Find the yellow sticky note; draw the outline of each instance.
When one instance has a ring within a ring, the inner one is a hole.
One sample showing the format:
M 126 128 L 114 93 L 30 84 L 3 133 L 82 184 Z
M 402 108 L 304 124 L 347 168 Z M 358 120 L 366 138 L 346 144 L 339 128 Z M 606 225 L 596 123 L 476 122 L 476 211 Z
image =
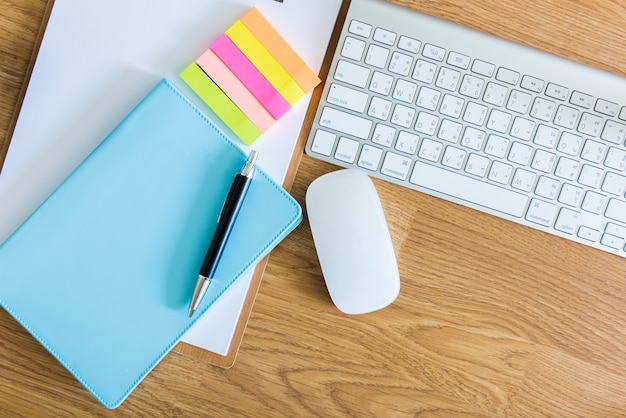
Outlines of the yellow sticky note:
M 280 64 L 265 47 L 239 19 L 225 32 L 228 37 L 253 64 L 264 77 L 269 81 L 291 106 L 292 106 L 306 94 L 298 84 Z
M 262 133 L 250 120 L 216 84 L 206 74 L 194 61 L 179 75 L 226 125 L 248 146 L 252 144 Z

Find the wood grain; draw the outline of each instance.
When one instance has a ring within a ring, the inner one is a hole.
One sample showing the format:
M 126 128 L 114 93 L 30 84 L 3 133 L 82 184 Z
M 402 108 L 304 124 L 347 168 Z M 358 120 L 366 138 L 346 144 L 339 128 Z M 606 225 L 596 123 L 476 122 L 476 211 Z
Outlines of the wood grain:
M 384 416 L 463 417 L 626 417 L 626 260 L 585 247 L 381 181 L 375 180 L 386 214 L 399 263 L 402 281 L 400 296 L 389 308 L 362 316 L 342 315 L 331 303 L 323 281 L 306 219 L 270 256 L 235 366 L 226 370 L 178 353 L 170 353 L 115 412 L 105 410 L 31 337 L 5 311 L 0 311 L 0 416 Z M 485 0 L 481 2 L 421 0 L 395 2 L 416 5 L 420 10 L 626 76 L 625 1 L 611 0 L 521 2 L 510 0 Z M 0 1 L 0 138 L 7 132 L 47 3 L 41 0 Z M 336 168 L 303 155 L 291 191 L 301 204 L 311 180 Z

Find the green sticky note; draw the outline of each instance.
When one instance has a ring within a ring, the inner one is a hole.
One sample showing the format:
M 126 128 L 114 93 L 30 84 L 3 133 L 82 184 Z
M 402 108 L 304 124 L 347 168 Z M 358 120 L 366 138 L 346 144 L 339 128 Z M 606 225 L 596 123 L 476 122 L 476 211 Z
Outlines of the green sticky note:
M 250 120 L 195 62 L 192 62 L 186 69 L 181 72 L 180 76 L 191 88 L 211 109 L 235 134 L 242 142 L 249 146 L 259 137 L 262 133 Z

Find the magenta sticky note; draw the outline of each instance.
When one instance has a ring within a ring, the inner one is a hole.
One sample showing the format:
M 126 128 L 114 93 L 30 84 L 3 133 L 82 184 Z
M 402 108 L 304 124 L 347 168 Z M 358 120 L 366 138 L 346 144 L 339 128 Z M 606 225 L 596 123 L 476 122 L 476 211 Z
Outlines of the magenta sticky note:
M 276 120 L 282 117 L 291 107 L 289 104 L 271 84 L 256 68 L 228 37 L 223 33 L 210 47 L 215 53 L 260 102 Z

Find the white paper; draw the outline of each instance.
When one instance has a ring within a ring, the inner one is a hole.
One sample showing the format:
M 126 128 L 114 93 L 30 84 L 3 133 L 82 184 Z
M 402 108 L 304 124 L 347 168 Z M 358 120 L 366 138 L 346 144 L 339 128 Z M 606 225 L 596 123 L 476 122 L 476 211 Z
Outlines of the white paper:
M 271 0 L 186 0 L 182 1 L 164 0 L 56 0 L 37 59 L 0 178 L 0 242 L 4 241 L 45 199 L 151 89 L 161 78 L 166 77 L 207 113 L 212 114 L 177 75 L 209 47 L 211 43 L 252 6 L 256 6 L 260 11 L 315 72 L 319 70 L 342 0 L 286 0 L 282 3 Z M 184 337 L 183 341 L 226 356 L 252 276 L 250 272 L 240 280 L 204 315 Z M 311 95 L 300 101 L 251 147 L 259 151 L 258 165 L 280 184 L 284 179 Z M 214 121 L 227 132 L 225 126 L 214 117 Z

